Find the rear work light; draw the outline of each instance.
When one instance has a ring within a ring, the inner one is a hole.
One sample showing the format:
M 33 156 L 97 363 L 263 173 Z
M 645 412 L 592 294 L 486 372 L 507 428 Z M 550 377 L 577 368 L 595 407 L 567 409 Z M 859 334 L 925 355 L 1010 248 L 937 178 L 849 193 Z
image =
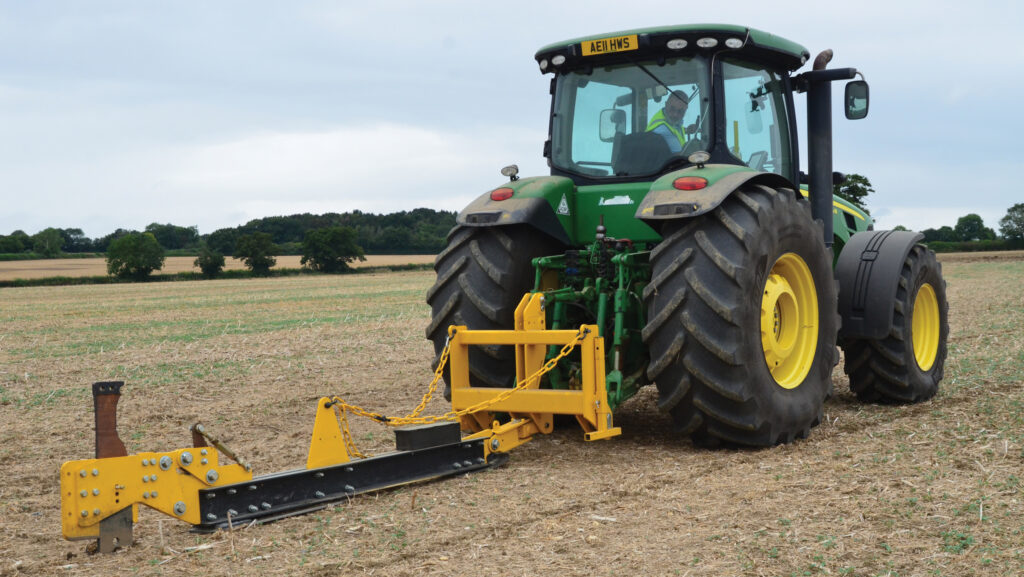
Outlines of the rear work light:
M 707 179 L 702 177 L 690 176 L 684 176 L 676 179 L 673 183 L 674 188 L 681 190 L 688 190 L 686 191 L 704 189 L 707 185 Z
M 507 187 L 504 187 L 493 190 L 490 194 L 491 200 L 496 201 L 503 201 L 508 199 L 512 197 L 514 193 L 514 189 Z

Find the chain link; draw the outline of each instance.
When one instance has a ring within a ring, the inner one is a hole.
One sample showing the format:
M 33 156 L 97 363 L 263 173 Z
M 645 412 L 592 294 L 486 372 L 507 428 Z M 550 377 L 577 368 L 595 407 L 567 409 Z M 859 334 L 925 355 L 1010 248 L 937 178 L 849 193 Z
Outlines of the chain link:
M 330 401 L 338 410 L 343 439 L 346 447 L 350 454 L 360 458 L 368 457 L 357 449 L 348 426 L 347 413 L 375 420 L 385 425 L 395 427 L 399 426 L 432 424 L 442 421 L 454 421 L 465 415 L 482 411 L 506 400 L 518 391 L 527 388 L 529 384 L 536 381 L 555 368 L 559 361 L 570 354 L 577 344 L 581 343 L 591 331 L 581 328 L 569 343 L 565 345 L 557 355 L 546 362 L 538 370 L 517 383 L 515 387 L 507 389 L 494 397 L 458 411 L 450 411 L 442 415 L 420 416 L 435 394 L 445 367 L 449 359 L 451 342 L 449 336 L 442 351 L 433 379 L 421 401 L 411 413 L 403 417 L 388 417 L 380 413 L 373 412 L 348 403 L 338 396 L 331 396 Z

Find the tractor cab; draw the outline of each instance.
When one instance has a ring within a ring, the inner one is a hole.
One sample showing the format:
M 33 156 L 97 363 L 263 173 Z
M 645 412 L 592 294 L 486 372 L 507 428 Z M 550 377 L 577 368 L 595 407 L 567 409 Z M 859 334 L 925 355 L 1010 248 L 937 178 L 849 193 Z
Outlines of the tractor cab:
M 798 151 L 792 93 L 802 87 L 799 78 L 790 75 L 807 61 L 809 54 L 804 47 L 770 34 L 738 26 L 714 25 L 692 25 L 627 31 L 610 36 L 580 38 L 544 47 L 535 55 L 542 73 L 554 73 L 550 138 L 545 147 L 553 175 L 570 177 L 577 185 L 651 181 L 663 174 L 692 165 L 690 155 L 700 150 L 709 153 L 708 163 L 745 165 L 757 171 L 777 174 L 795 183 L 799 181 Z M 866 84 L 861 92 L 846 99 L 866 111 Z

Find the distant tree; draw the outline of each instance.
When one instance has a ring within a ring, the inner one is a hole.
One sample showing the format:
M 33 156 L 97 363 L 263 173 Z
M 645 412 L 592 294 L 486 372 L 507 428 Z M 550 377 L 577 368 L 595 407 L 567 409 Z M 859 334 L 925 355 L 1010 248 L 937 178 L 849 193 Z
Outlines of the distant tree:
M 350 227 L 332 227 L 308 231 L 302 244 L 302 255 L 301 264 L 317 271 L 324 272 L 343 272 L 350 269 L 349 264 L 356 260 L 365 261 L 364 251 L 356 242 L 357 234 L 356 230 Z
M 233 251 L 233 258 L 241 260 L 255 275 L 264 276 L 269 275 L 270 268 L 277 264 L 274 255 L 278 252 L 270 234 L 261 232 L 255 232 L 248 235 L 244 235 L 239 238 Z
M 897 225 L 891 230 L 898 231 L 908 231 L 909 229 L 902 225 Z
M 69 228 L 67 229 L 58 229 L 62 238 L 62 251 L 70 253 L 77 253 L 92 251 L 92 241 L 84 233 L 81 228 Z
M 53 228 L 47 228 L 32 236 L 32 248 L 34 252 L 48 258 L 56 257 L 61 254 L 61 248 L 64 242 L 60 230 Z
M 991 240 L 995 239 L 995 234 L 992 229 L 984 226 L 983 219 L 978 215 L 972 213 L 959 218 L 954 229 L 957 240 L 965 241 Z
M 130 234 L 137 234 L 136 231 L 119 228 L 114 231 L 114 232 L 97 239 L 93 243 L 93 249 L 99 252 L 107 252 L 110 245 L 114 240 L 121 238 Z
M 164 250 L 151 233 L 131 233 L 111 241 L 107 251 L 107 270 L 109 274 L 122 278 L 133 278 L 139 280 L 143 280 L 156 270 L 160 270 L 164 264 L 165 256 Z
M 1008 209 L 1007 213 L 999 222 L 1000 231 L 1002 236 L 1009 240 L 1017 241 L 1024 240 L 1024 203 L 1017 203 Z
M 844 181 L 838 184 L 834 185 L 834 194 L 854 204 L 866 212 L 869 212 L 866 202 L 867 196 L 875 191 L 867 177 L 855 173 L 847 174 Z
M 27 249 L 22 239 L 12 234 L 8 236 L 0 236 L 0 253 L 7 253 L 11 254 L 22 253 Z
M 201 270 L 203 275 L 208 278 L 213 278 L 219 275 L 222 271 L 225 265 L 225 257 L 220 253 L 213 250 L 208 246 L 204 244 L 200 249 L 199 256 L 195 259 L 193 264 Z
M 152 233 L 159 243 L 166 249 L 171 250 L 185 248 L 191 246 L 195 246 L 199 241 L 199 236 L 197 227 L 183 227 L 170 224 L 164 224 L 152 223 L 146 227 L 145 231 Z

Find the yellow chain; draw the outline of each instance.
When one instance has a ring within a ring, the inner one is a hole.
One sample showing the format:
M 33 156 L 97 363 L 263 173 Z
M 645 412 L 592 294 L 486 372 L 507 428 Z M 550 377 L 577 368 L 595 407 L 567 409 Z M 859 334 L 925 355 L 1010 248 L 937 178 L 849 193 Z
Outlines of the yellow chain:
M 331 402 L 338 409 L 344 442 L 349 453 L 360 458 L 367 458 L 356 447 L 348 426 L 347 413 L 369 418 L 389 426 L 399 426 L 423 424 L 431 424 L 441 421 L 454 421 L 465 415 L 482 411 L 509 398 L 516 392 L 525 388 L 531 383 L 538 380 L 553 369 L 561 359 L 569 355 L 578 343 L 579 345 L 590 331 L 582 328 L 561 350 L 558 355 L 549 360 L 537 371 L 517 383 L 515 387 L 507 389 L 497 396 L 458 411 L 449 411 L 443 415 L 427 416 L 423 417 L 419 416 L 433 397 L 441 378 L 449 357 L 450 347 L 450 337 L 446 342 L 441 354 L 433 379 L 421 401 L 412 412 L 404 417 L 388 417 L 382 414 L 368 411 L 358 406 L 349 404 L 340 397 L 332 395 Z

